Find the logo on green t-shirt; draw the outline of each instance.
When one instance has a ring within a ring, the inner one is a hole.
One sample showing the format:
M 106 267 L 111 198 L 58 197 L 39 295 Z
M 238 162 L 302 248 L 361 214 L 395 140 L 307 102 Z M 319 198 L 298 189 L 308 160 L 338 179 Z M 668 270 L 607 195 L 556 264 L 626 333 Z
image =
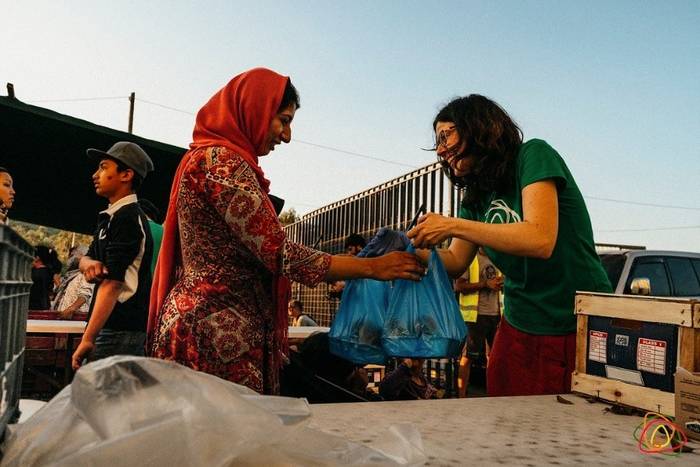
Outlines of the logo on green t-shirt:
M 485 222 L 494 224 L 495 223 L 503 224 L 510 223 L 517 223 L 522 221 L 521 217 L 514 209 L 510 208 L 504 199 L 493 199 L 484 216 Z

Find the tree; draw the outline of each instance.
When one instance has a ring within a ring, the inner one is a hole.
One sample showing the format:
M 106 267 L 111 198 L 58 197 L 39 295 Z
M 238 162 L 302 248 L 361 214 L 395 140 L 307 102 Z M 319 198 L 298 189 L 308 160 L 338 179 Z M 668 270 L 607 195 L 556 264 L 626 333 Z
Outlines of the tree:
M 57 251 L 59 258 L 64 264 L 68 258 L 69 249 L 73 241 L 78 245 L 90 245 L 92 238 L 91 236 L 57 229 L 14 220 L 11 220 L 10 227 L 14 230 L 33 246 L 43 245 L 52 247 Z
M 295 210 L 292 206 L 292 208 L 283 211 L 279 216 L 279 220 L 283 226 L 286 226 L 294 223 L 300 220 Z

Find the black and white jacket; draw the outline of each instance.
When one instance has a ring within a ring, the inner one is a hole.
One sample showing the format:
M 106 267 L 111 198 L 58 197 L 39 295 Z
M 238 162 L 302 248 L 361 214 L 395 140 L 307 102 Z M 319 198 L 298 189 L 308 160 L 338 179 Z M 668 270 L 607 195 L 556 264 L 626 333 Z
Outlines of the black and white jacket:
M 123 331 L 145 331 L 146 327 L 152 278 L 150 266 L 153 248 L 153 242 L 146 216 L 138 205 L 137 195 L 133 194 L 120 199 L 99 214 L 97 228 L 87 254 L 91 258 L 102 262 L 108 270 L 107 279 L 123 282 L 123 286 L 111 315 L 105 324 L 104 329 Z M 93 296 L 93 301 L 90 307 L 91 313 L 99 287 L 98 283 Z

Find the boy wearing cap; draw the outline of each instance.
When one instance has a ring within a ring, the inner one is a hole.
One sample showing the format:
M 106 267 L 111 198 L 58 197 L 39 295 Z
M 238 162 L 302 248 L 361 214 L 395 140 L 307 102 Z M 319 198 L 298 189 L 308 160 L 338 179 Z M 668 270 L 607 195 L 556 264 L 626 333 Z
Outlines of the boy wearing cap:
M 151 263 L 153 242 L 146 218 L 138 203 L 136 193 L 147 173 L 153 170 L 153 163 L 147 154 L 136 144 L 129 142 L 117 142 L 106 152 L 94 149 L 87 149 L 88 156 L 98 162 L 98 167 L 92 177 L 96 193 L 109 201 L 109 207 L 99 214 L 97 228 L 87 254 L 80 260 L 80 269 L 88 282 L 97 284 L 93 297 L 87 326 L 81 341 L 72 358 L 72 367 L 78 369 L 86 358 L 94 360 L 120 354 L 135 355 L 144 355 L 149 298 L 151 285 Z

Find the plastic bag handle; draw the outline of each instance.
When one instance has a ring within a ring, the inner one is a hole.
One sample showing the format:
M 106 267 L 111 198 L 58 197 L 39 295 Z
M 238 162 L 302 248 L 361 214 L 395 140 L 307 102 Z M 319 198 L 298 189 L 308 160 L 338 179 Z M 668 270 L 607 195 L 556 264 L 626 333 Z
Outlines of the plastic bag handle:
M 426 210 L 424 202 L 418 209 L 412 220 L 406 230 L 406 232 L 410 231 L 416 225 L 419 218 L 421 214 L 425 214 Z

